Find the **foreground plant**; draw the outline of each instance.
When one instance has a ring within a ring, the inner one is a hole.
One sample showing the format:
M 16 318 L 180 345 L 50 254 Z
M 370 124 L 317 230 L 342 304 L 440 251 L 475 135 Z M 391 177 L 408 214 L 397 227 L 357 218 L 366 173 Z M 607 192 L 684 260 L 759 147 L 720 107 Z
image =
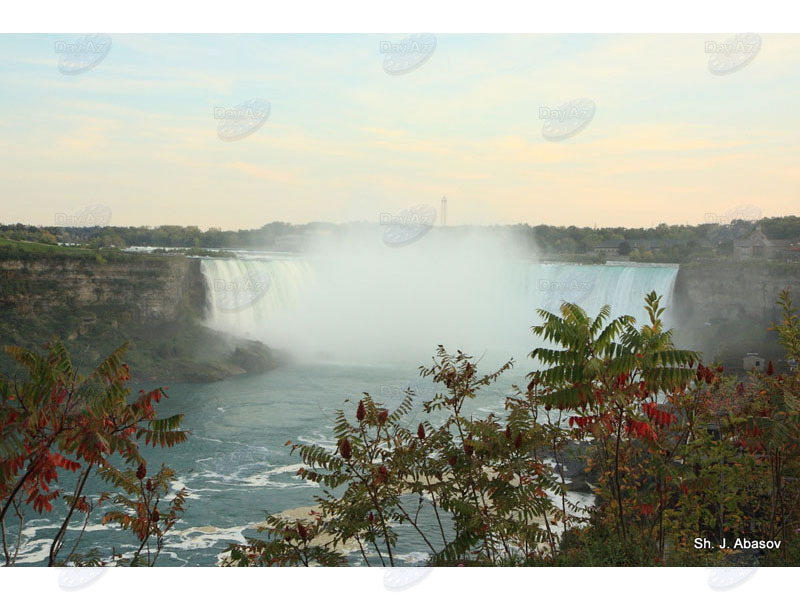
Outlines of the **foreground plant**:
M 431 368 L 420 368 L 421 375 L 432 379 L 440 391 L 422 406 L 431 418 L 407 429 L 403 423 L 415 399 L 411 389 L 399 407 L 391 411 L 366 393 L 351 410 L 338 410 L 333 427 L 337 443 L 333 450 L 318 445 L 290 444 L 305 462 L 298 475 L 323 486 L 323 493 L 315 498 L 319 511 L 312 523 L 269 517 L 266 540 L 250 539 L 247 544 L 231 546 L 231 562 L 237 565 L 340 564 L 348 544 L 357 550 L 365 564 L 397 565 L 395 549 L 400 527 L 409 528 L 430 553 L 431 561 L 437 564 L 511 564 L 556 547 L 556 507 L 548 492 L 561 498 L 560 505 L 565 505 L 565 489 L 545 460 L 546 449 L 551 445 L 546 432 L 528 412 L 523 400 L 508 398 L 509 419 L 502 421 L 493 415 L 481 420 L 469 416 L 465 405 L 513 365 L 509 361 L 496 371 L 481 376 L 472 357 L 462 353 L 450 355 L 440 346 Z M 437 524 L 430 532 L 421 524 L 426 515 Z
M 723 367 L 703 364 L 696 353 L 675 349 L 670 331 L 663 328 L 659 299 L 652 293 L 645 299 L 650 322 L 638 330 L 627 316 L 607 323 L 608 310 L 590 320 L 579 307 L 564 304 L 561 317 L 544 313 L 545 323 L 533 330 L 562 347 L 536 350 L 532 354 L 548 367 L 529 376 L 538 400 L 549 408 L 568 411 L 567 423 L 575 438 L 592 444 L 586 465 L 595 478 L 596 507 L 592 510 L 589 529 L 605 532 L 605 546 L 616 544 L 615 564 L 717 564 L 727 555 L 697 552 L 693 542 L 696 537 L 708 538 L 715 547 L 739 537 L 782 541 L 783 560 L 798 532 L 798 440 L 800 436 L 797 373 L 776 374 L 773 367 L 742 382 L 724 375 Z M 787 292 L 779 300 L 783 310 L 783 323 L 776 328 L 791 360 L 799 326 Z M 595 557 L 577 553 L 573 543 L 573 561 L 594 565 Z M 592 540 L 591 532 L 575 532 L 574 539 Z M 597 545 L 594 552 L 605 553 Z
M 27 370 L 27 379 L 21 382 L 0 376 L 0 527 L 5 565 L 15 565 L 23 542 L 22 530 L 29 511 L 40 514 L 53 512 L 53 503 L 60 499 L 65 505 L 65 514 L 59 516 L 61 523 L 50 545 L 47 562 L 49 566 L 64 564 L 93 564 L 101 561 L 95 551 L 81 557 L 77 549 L 92 513 L 108 496 L 102 495 L 96 503 L 86 494 L 87 483 L 94 474 L 135 498 L 124 501 L 120 494 L 114 499 L 126 512 L 108 514 L 103 522 L 113 521 L 134 530 L 142 543 L 131 562 L 142 564 L 138 557 L 152 535 L 156 535 L 158 551 L 163 544 L 163 531 L 170 529 L 181 512 L 185 491 L 178 494 L 162 516 L 156 506 L 174 477 L 170 470 L 164 468 L 148 483 L 137 486 L 137 474 L 146 472 L 146 462 L 140 452 L 140 439 L 149 446 L 171 447 L 186 440 L 186 432 L 180 429 L 182 414 L 159 420 L 155 406 L 165 396 L 162 389 L 139 393 L 133 401 L 128 400 L 130 374 L 123 358 L 127 345 L 121 346 L 85 377 L 77 372 L 62 342 L 49 345 L 46 356 L 16 346 L 5 349 Z M 70 524 L 77 515 L 82 515 L 83 524 L 67 555 L 61 558 Z M 11 537 L 7 519 L 14 516 L 16 535 Z M 62 487 L 61 482 L 66 475 L 72 480 L 71 488 Z M 119 469 L 119 462 L 129 467 Z
M 594 450 L 589 459 L 589 469 L 596 469 L 600 504 L 608 509 L 608 515 L 623 542 L 632 541 L 632 528 L 638 528 L 637 536 L 655 532 L 663 511 L 659 498 L 665 475 L 662 468 L 674 460 L 674 439 L 664 431 L 677 420 L 670 395 L 689 386 L 695 373 L 692 365 L 700 360 L 696 352 L 675 349 L 671 330 L 665 330 L 661 318 L 664 310 L 657 295 L 651 292 L 644 300 L 650 321 L 638 330 L 632 317 L 624 316 L 610 320 L 610 307 L 605 307 L 592 319 L 578 306 L 566 302 L 561 309 L 561 316 L 540 310 L 544 323 L 533 328 L 534 333 L 558 347 L 535 349 L 530 356 L 542 363 L 545 368 L 528 374 L 537 400 L 547 410 L 559 410 L 559 423 L 565 411 L 569 413 L 567 424 L 576 439 L 590 439 Z M 656 494 L 643 494 L 652 487 Z
M 510 361 L 491 373 L 480 375 L 473 357 L 459 352 L 452 356 L 439 346 L 431 367 L 419 370 L 436 384 L 439 393 L 423 404 L 428 419 L 408 428 L 403 425 L 415 399 L 411 389 L 399 407 L 392 412 L 366 394 L 355 406 L 348 400 L 334 421 L 335 448 L 289 443 L 304 462 L 297 475 L 322 486 L 312 521 L 271 516 L 262 530 L 269 538 L 231 547 L 231 562 L 238 565 L 341 564 L 353 546 L 366 564 L 397 565 L 395 549 L 401 532 L 427 548 L 431 565 L 711 565 L 749 558 L 731 549 L 712 554 L 697 551 L 692 541 L 702 536 L 721 544 L 729 535 L 781 541 L 780 551 L 764 558 L 768 564 L 791 564 L 799 560 L 800 502 L 800 382 L 797 372 L 777 374 L 772 364 L 764 374 L 752 373 L 743 381 L 725 375 L 723 367 L 703 363 L 698 352 L 676 348 L 672 331 L 664 327 L 661 298 L 653 292 L 644 297 L 648 321 L 639 327 L 631 316 L 612 317 L 608 305 L 592 318 L 576 304 L 563 303 L 559 314 L 539 310 L 543 322 L 532 331 L 547 343 L 529 354 L 541 366 L 528 374 L 525 390 L 515 389 L 505 400 L 504 415 L 475 419 L 469 403 L 513 366 Z M 569 501 L 565 458 L 569 452 L 582 460 L 595 498 L 589 509 Z M 798 362 L 800 331 L 797 315 L 787 291 L 779 300 L 784 318 L 775 328 L 791 362 Z
M 268 539 L 248 538 L 246 544 L 229 547 L 230 555 L 227 564 L 234 566 L 344 566 L 348 563 L 342 554 L 328 548 L 326 543 L 321 543 L 325 536 L 320 515 L 314 511 L 307 520 L 302 519 L 294 520 L 284 519 L 274 515 L 269 515 L 265 523 L 260 524 L 256 529 L 259 533 L 265 533 Z

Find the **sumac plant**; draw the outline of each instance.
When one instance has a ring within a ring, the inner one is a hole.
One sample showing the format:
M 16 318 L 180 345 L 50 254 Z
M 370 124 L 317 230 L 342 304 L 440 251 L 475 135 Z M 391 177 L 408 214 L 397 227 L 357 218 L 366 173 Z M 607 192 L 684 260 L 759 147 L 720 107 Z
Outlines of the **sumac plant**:
M 800 554 L 800 443 L 800 377 L 796 369 L 779 374 L 771 361 L 763 373 L 756 371 L 743 380 L 698 373 L 702 414 L 699 419 L 704 429 L 690 445 L 697 446 L 685 461 L 693 469 L 686 476 L 684 487 L 695 492 L 681 495 L 677 508 L 679 520 L 693 526 L 682 535 L 689 538 L 692 529 L 700 529 L 706 537 L 718 541 L 739 537 L 780 542 L 780 548 L 759 560 L 765 564 L 796 564 Z M 781 322 L 773 327 L 790 363 L 796 365 L 800 355 L 800 324 L 788 291 L 783 291 L 778 301 L 782 317 Z M 685 546 L 676 542 L 676 549 Z
M 749 556 L 748 561 L 767 565 L 797 564 L 800 521 L 800 382 L 797 371 L 778 373 L 771 362 L 763 373 L 755 371 L 743 380 L 724 376 L 722 369 L 698 365 L 692 389 L 674 397 L 686 416 L 686 437 L 672 466 L 671 502 L 665 513 L 674 564 L 698 562 L 689 542 L 699 534 L 720 545 L 724 539 L 730 547 L 736 537 L 779 542 L 781 548 L 759 557 Z M 773 327 L 790 363 L 798 360 L 800 329 L 796 312 L 788 292 L 784 290 L 778 301 L 782 316 L 781 322 Z
M 460 352 L 452 356 L 439 346 L 432 367 L 419 369 L 422 376 L 431 378 L 439 391 L 422 405 L 429 419 L 408 428 L 402 425 L 414 402 L 413 389 L 396 409 L 389 410 L 366 393 L 357 403 L 346 401 L 348 408 L 339 410 L 334 421 L 335 448 L 288 442 L 305 463 L 297 475 L 322 486 L 323 492 L 315 498 L 319 512 L 313 527 L 306 525 L 310 545 L 324 548 L 328 553 L 314 560 L 316 565 L 343 561 L 347 546 L 359 553 L 365 564 L 397 565 L 396 546 L 400 530 L 409 532 L 427 549 L 434 564 L 518 564 L 535 555 L 539 556 L 556 548 L 558 523 L 565 518 L 552 498 L 559 498 L 558 507 L 566 507 L 565 486 L 545 459 L 551 445 L 548 430 L 537 423 L 524 398 L 507 398 L 508 419 L 502 420 L 494 415 L 475 420 L 466 405 L 513 365 L 510 361 L 492 373 L 480 374 L 472 357 Z M 269 530 L 269 539 L 230 547 L 233 565 L 307 564 L 298 546 L 298 525 L 275 519 Z
M 671 330 L 665 330 L 661 318 L 664 310 L 657 295 L 652 291 L 644 300 L 650 322 L 637 329 L 634 317 L 624 316 L 610 319 L 610 306 L 603 307 L 597 316 L 591 317 L 576 304 L 563 303 L 560 316 L 540 309 L 543 324 L 533 327 L 533 332 L 556 347 L 534 349 L 530 356 L 544 366 L 528 375 L 537 401 L 547 409 L 569 414 L 567 424 L 576 439 L 590 439 L 594 449 L 588 466 L 596 470 L 599 477 L 598 494 L 605 518 L 611 519 L 622 541 L 634 543 L 632 537 L 656 530 L 663 511 L 657 499 L 642 491 L 654 487 L 658 491 L 662 475 L 658 470 L 673 459 L 673 437 L 663 431 L 678 420 L 669 401 L 671 392 L 685 389 L 692 381 L 699 358 L 695 352 L 675 349 Z M 655 459 L 645 466 L 641 461 L 641 453 Z
M 655 564 L 718 564 L 721 555 L 697 552 L 692 540 L 704 536 L 718 545 L 742 537 L 765 540 L 783 540 L 781 552 L 786 553 L 792 540 L 797 540 L 798 523 L 800 432 L 797 373 L 776 374 L 774 367 L 740 380 L 726 375 L 721 365 L 702 364 L 698 353 L 674 348 L 671 331 L 664 329 L 659 298 L 652 292 L 644 299 L 650 322 L 637 329 L 630 316 L 611 320 L 606 307 L 592 320 L 577 306 L 564 304 L 560 316 L 542 312 L 544 323 L 533 330 L 556 345 L 556 349 L 537 349 L 531 354 L 546 367 L 529 375 L 537 401 L 562 415 L 574 438 L 591 442 L 587 468 L 594 473 L 597 502 L 591 514 L 590 527 L 607 532 L 615 532 L 613 541 L 622 551 L 615 564 L 627 564 L 632 557 Z M 799 324 L 787 292 L 778 301 L 783 310 L 783 322 L 775 327 L 791 361 L 796 359 Z M 584 555 L 583 560 L 592 564 L 592 557 Z
M 415 536 L 412 546 L 427 549 L 431 565 L 673 565 L 728 564 L 726 555 L 737 551 L 699 552 L 692 545 L 697 536 L 731 544 L 737 536 L 782 541 L 782 549 L 763 562 L 784 565 L 799 560 L 797 545 L 800 529 L 800 386 L 797 371 L 780 373 L 773 366 L 740 379 L 726 374 L 722 366 L 703 362 L 698 352 L 676 348 L 672 331 L 664 327 L 662 299 L 654 291 L 644 298 L 647 321 L 639 326 L 631 316 L 612 317 L 608 305 L 592 317 L 576 304 L 564 303 L 558 313 L 539 310 L 542 323 L 531 328 L 543 344 L 529 354 L 537 362 L 523 389 L 513 386 L 500 413 L 476 419 L 474 411 L 489 386 L 512 367 L 512 361 L 487 374 L 479 374 L 477 362 L 464 353 L 449 354 L 440 345 L 430 367 L 420 368 L 420 374 L 433 380 L 437 394 L 423 403 L 425 420 L 406 427 L 415 397 L 410 389 L 398 408 L 390 411 L 366 393 L 358 402 L 347 400 L 335 419 L 332 446 L 288 443 L 304 462 L 297 475 L 321 487 L 312 521 L 272 515 L 266 525 L 267 539 L 232 546 L 230 565 L 341 564 L 349 552 L 358 553 L 365 564 L 396 565 L 399 536 Z M 780 297 L 784 320 L 774 327 L 790 361 L 798 362 L 800 330 L 796 313 L 787 292 Z M 591 506 L 577 505 L 568 497 L 567 454 L 582 466 L 594 497 Z
M 308 519 L 287 519 L 274 515 L 269 515 L 265 521 L 255 528 L 260 533 L 266 533 L 267 539 L 248 538 L 247 544 L 230 546 L 230 556 L 226 564 L 233 566 L 308 566 L 314 564 L 324 566 L 343 566 L 347 564 L 344 556 L 321 543 L 325 534 L 320 514 L 313 510 Z
M 123 359 L 127 344 L 113 352 L 86 376 L 78 373 L 61 341 L 47 346 L 44 355 L 19 347 L 6 347 L 6 351 L 28 372 L 23 381 L 0 377 L 0 534 L 5 565 L 14 565 L 24 542 L 23 529 L 28 514 L 51 514 L 59 526 L 49 546 L 47 564 L 97 564 L 103 562 L 121 562 L 118 555 L 101 561 L 96 551 L 81 555 L 77 553 L 78 546 L 93 511 L 111 497 L 116 508 L 102 519 L 104 523 L 113 522 L 135 533 L 140 544 L 129 564 L 152 564 L 163 546 L 163 534 L 172 527 L 182 511 L 185 492 L 179 492 L 166 506 L 158 507 L 175 475 L 164 466 L 153 478 L 146 478 L 146 462 L 140 452 L 140 445 L 171 447 L 186 440 L 186 432 L 180 429 L 182 414 L 159 419 L 155 408 L 165 395 L 163 390 L 141 391 L 130 400 L 129 370 Z M 94 474 L 118 490 L 117 495 L 103 494 L 94 499 L 87 494 L 87 482 Z M 69 525 L 77 518 L 84 522 L 74 540 L 68 540 Z M 55 503 L 63 503 L 63 510 L 54 510 Z M 151 538 L 155 541 L 151 553 L 149 544 Z

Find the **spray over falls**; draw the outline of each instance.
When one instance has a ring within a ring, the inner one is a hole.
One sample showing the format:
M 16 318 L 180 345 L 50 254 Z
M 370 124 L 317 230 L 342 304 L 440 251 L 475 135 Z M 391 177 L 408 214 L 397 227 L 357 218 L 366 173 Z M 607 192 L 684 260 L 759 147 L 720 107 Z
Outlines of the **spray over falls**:
M 577 303 L 591 315 L 609 303 L 613 315 L 632 314 L 641 326 L 646 320 L 642 299 L 652 289 L 664 297 L 662 305 L 670 307 L 678 266 L 622 264 L 604 265 L 549 264 L 514 259 L 497 244 L 475 243 L 452 244 L 430 237 L 402 249 L 381 245 L 328 248 L 302 257 L 251 256 L 232 259 L 204 259 L 201 266 L 208 292 L 207 322 L 210 327 L 258 340 L 286 350 L 303 359 L 324 359 L 347 362 L 411 362 L 418 365 L 440 344 L 479 356 L 485 353 L 498 359 L 523 358 L 535 344 L 529 328 L 540 321 L 537 308 L 557 312 L 562 301 Z

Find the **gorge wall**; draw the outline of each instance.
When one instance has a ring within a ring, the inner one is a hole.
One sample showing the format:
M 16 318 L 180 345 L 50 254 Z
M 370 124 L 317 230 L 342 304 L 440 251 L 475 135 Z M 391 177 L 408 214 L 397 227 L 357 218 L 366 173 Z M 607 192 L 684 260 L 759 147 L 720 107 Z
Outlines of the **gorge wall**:
M 205 292 L 202 278 L 198 276 L 199 262 L 182 257 L 157 257 L 132 255 L 124 260 L 103 263 L 65 258 L 42 258 L 23 260 L 5 260 L 0 263 L 0 310 L 11 309 L 21 316 L 46 314 L 50 312 L 63 313 L 67 310 L 83 313 L 85 317 L 100 316 L 113 311 L 113 320 L 124 321 L 140 320 L 153 322 L 178 320 L 186 310 L 198 315 L 202 314 L 205 300 Z
M 741 367 L 742 357 L 748 352 L 756 352 L 769 359 L 780 363 L 784 354 L 777 343 L 777 333 L 767 331 L 770 324 L 780 320 L 780 310 L 776 302 L 781 291 L 788 288 L 792 291 L 796 304 L 800 302 L 800 263 L 759 261 L 715 262 L 692 263 L 681 265 L 675 284 L 672 316 L 678 340 L 684 346 L 702 350 L 707 360 L 719 360 L 733 368 Z
M 0 259 L 0 347 L 9 344 L 36 347 L 55 338 L 62 339 L 90 365 L 127 340 L 131 341 L 128 358 L 135 378 L 169 381 L 208 381 L 236 374 L 264 371 L 281 363 L 283 357 L 259 342 L 247 341 L 202 326 L 212 292 L 199 260 L 178 256 L 123 255 L 109 262 L 63 257 L 42 257 L 22 259 Z M 681 265 L 674 283 L 670 319 L 680 346 L 701 350 L 707 360 L 723 361 L 729 369 L 739 367 L 746 352 L 756 352 L 779 363 L 782 354 L 775 333 L 766 329 L 781 316 L 775 301 L 782 289 L 791 288 L 800 304 L 800 263 L 755 262 L 712 262 Z M 0 371 L 7 372 L 10 367 L 8 355 L 0 354 Z M 583 305 L 587 298 L 573 299 Z M 592 279 L 592 290 L 600 284 Z M 604 269 L 598 266 L 584 269 Z
M 134 379 L 157 381 L 207 381 L 250 372 L 261 372 L 277 365 L 280 358 L 263 344 L 242 340 L 201 326 L 207 295 L 199 261 L 181 256 L 168 257 L 120 254 L 115 260 L 106 262 L 58 256 L 0 260 L 0 346 L 17 345 L 34 348 L 57 338 L 65 341 L 76 362 L 91 366 L 126 341 L 131 342 L 127 357 Z M 15 366 L 3 352 L 0 356 L 0 372 L 15 372 Z

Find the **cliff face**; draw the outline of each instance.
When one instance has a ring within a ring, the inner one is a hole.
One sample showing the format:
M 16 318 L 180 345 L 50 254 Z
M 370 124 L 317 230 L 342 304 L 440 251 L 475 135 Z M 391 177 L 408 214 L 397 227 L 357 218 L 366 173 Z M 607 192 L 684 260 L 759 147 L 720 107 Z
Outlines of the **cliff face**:
M 246 342 L 207 329 L 200 324 L 206 301 L 206 291 L 199 260 L 180 257 L 124 256 L 115 261 L 103 262 L 59 256 L 24 259 L 0 259 L 0 347 L 9 344 L 34 347 L 58 337 L 92 363 L 126 341 L 132 342 L 128 357 L 135 377 L 156 380 L 215 380 L 229 375 L 263 371 L 280 363 L 284 359 L 258 342 Z M 771 262 L 744 261 L 682 264 L 676 280 L 671 318 L 679 345 L 703 351 L 706 360 L 723 361 L 727 367 L 738 368 L 746 352 L 756 352 L 778 363 L 783 356 L 775 333 L 766 331 L 780 316 L 776 301 L 781 290 L 789 287 L 800 304 L 800 264 Z M 0 372 L 9 369 L 8 356 L 0 352 Z
M 63 312 L 65 308 L 76 311 L 102 313 L 104 308 L 111 311 L 113 320 L 124 322 L 136 320 L 152 322 L 178 320 L 187 309 L 198 316 L 202 314 L 205 292 L 198 261 L 180 257 L 135 257 L 135 260 L 101 264 L 86 261 L 57 258 L 22 260 L 5 260 L 0 263 L 0 308 L 13 310 L 20 316 L 45 314 L 49 312 Z
M 200 322 L 204 311 L 206 292 L 199 261 L 180 256 L 162 257 L 132 255 L 105 262 L 59 256 L 0 260 L 0 346 L 17 345 L 33 348 L 56 338 L 65 341 L 77 364 L 93 365 L 125 342 L 130 343 L 127 356 L 134 379 L 160 381 L 208 381 L 239 374 L 262 372 L 279 364 L 282 358 L 262 344 L 238 339 L 206 328 Z M 16 368 L 6 353 L 0 353 L 0 372 L 11 372 Z
M 800 264 L 762 261 L 691 263 L 680 267 L 675 286 L 672 318 L 677 331 L 677 338 L 683 345 L 703 350 L 707 360 L 720 360 L 732 367 L 741 366 L 741 358 L 748 352 L 757 352 L 770 359 L 779 360 L 784 355 L 777 343 L 777 334 L 766 331 L 771 323 L 780 321 L 780 310 L 776 302 L 781 291 L 788 288 L 792 291 L 796 302 L 800 300 Z

